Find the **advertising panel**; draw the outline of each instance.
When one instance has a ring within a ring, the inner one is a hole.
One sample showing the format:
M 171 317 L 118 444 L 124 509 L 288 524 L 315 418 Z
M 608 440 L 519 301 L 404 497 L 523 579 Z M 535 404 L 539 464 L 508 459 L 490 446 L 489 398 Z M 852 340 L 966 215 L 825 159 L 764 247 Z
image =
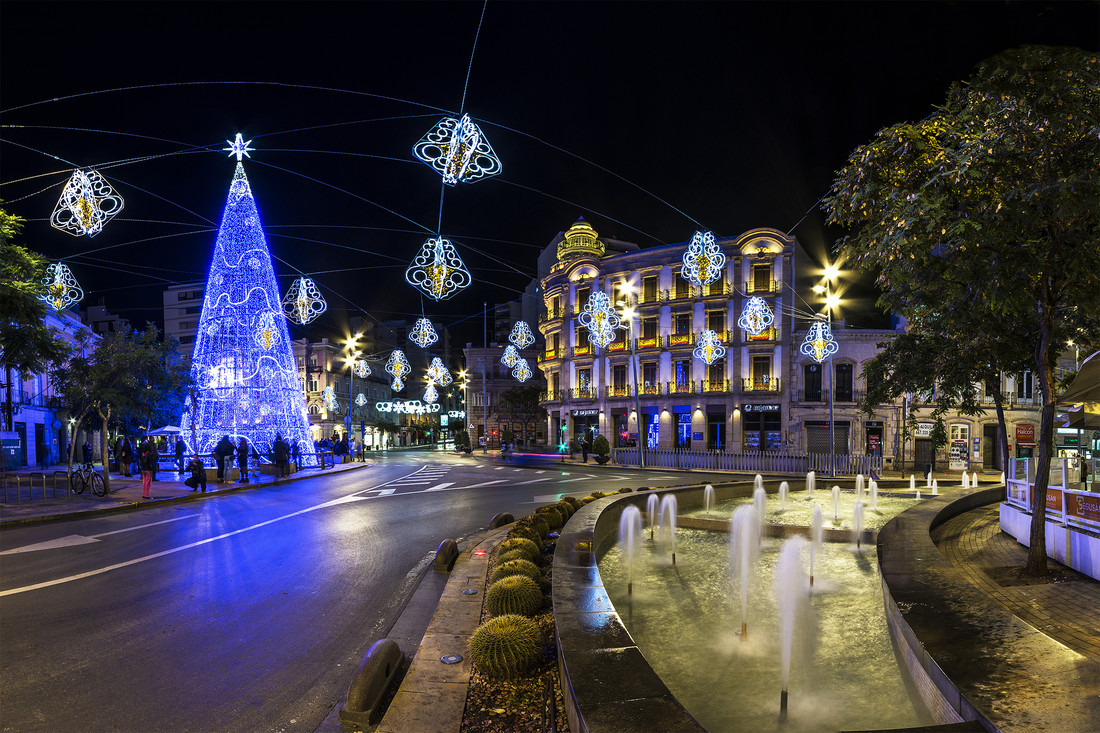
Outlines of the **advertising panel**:
M 1035 446 L 1035 424 L 1021 423 L 1016 424 L 1016 442 L 1019 447 L 1032 448 Z

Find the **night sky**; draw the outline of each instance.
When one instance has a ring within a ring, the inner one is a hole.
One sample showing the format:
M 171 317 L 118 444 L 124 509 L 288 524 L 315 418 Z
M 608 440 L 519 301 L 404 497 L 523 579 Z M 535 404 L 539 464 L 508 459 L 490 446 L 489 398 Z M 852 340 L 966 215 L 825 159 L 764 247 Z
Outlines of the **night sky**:
M 760 225 L 795 232 L 812 259 L 821 260 L 840 233 L 825 228 L 817 204 L 850 151 L 887 125 L 924 118 L 981 59 L 1022 44 L 1072 45 L 1096 51 L 1100 42 L 1100 5 L 1094 2 L 754 3 L 488 3 L 470 68 L 482 3 L 24 3 L 0 3 L 0 196 L 9 210 L 29 220 L 21 242 L 53 259 L 65 258 L 88 295 L 136 324 L 161 319 L 162 289 L 169 284 L 204 280 L 234 165 L 221 148 L 240 131 L 256 150 L 245 164 L 284 291 L 299 273 L 314 276 L 331 308 L 309 336 L 337 335 L 346 316 L 364 311 L 381 320 L 427 314 L 461 341 L 480 342 L 482 306 L 517 298 L 534 273 L 538 251 L 582 214 L 604 235 L 648 246 L 688 240 L 697 228 L 731 236 Z M 462 111 L 477 121 L 504 164 L 501 176 L 446 189 L 440 217 L 440 176 L 411 156 L 411 147 L 440 117 Z M 95 238 L 77 238 L 50 228 L 48 218 L 74 166 L 96 167 L 126 200 L 125 209 Z M 468 290 L 443 303 L 422 302 L 402 274 L 418 248 L 437 230 L 454 242 L 476 280 Z M 848 324 L 861 325 L 859 311 L 851 311 Z

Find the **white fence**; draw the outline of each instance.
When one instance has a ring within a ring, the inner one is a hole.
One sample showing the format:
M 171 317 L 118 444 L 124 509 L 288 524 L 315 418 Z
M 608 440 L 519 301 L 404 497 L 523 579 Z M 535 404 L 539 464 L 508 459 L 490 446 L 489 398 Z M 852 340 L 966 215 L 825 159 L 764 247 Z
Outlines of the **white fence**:
M 783 453 L 730 453 L 714 451 L 702 452 L 646 449 L 645 454 L 646 467 L 695 470 L 710 470 L 749 473 L 781 473 L 802 474 L 812 471 L 828 475 L 831 461 L 835 462 L 836 475 L 868 475 L 872 472 L 882 473 L 882 458 L 878 456 L 846 454 L 805 454 Z M 638 449 L 617 448 L 613 458 L 616 464 L 626 466 L 640 466 L 640 458 Z
M 1067 487 L 1067 479 L 1073 475 L 1065 457 L 1051 460 L 1046 498 L 1046 516 L 1048 520 L 1066 526 L 1079 528 L 1094 532 L 1100 531 L 1100 493 L 1076 490 Z M 1031 514 L 1036 468 L 1034 459 L 1016 459 L 1010 465 L 1011 476 L 1007 480 L 1006 502 L 1024 512 Z

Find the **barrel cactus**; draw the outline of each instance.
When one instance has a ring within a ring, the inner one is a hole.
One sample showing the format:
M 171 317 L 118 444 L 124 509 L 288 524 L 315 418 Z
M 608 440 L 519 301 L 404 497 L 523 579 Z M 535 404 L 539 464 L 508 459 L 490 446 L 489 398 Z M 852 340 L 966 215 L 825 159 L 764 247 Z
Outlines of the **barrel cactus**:
M 532 561 L 534 560 L 523 551 L 518 549 L 514 549 L 506 552 L 499 553 L 497 559 L 497 563 L 504 564 L 514 560 L 525 560 Z
M 556 508 L 549 506 L 544 506 L 536 509 L 536 515 L 544 519 L 547 523 L 549 530 L 555 530 L 560 528 L 565 523 L 561 514 Z
M 529 525 L 522 525 L 518 524 L 510 530 L 506 536 L 506 541 L 519 540 L 526 540 L 537 547 L 541 539 L 536 529 Z
M 512 679 L 520 676 L 537 665 L 541 658 L 542 636 L 537 625 L 533 620 L 517 614 L 508 614 L 493 618 L 481 625 L 469 639 L 469 649 L 473 663 L 484 674 L 497 679 Z
M 486 605 L 491 615 L 498 616 L 513 614 L 530 617 L 535 615 L 541 607 L 543 602 L 543 594 L 538 583 L 525 575 L 513 575 L 502 578 L 489 586 L 486 595 Z
M 525 559 L 533 561 L 541 554 L 539 547 L 536 543 L 528 539 L 522 538 L 508 538 L 499 545 L 499 552 L 506 553 L 517 551 L 521 551 Z
M 497 565 L 490 579 L 490 583 L 494 583 L 502 578 L 514 575 L 523 575 L 537 582 L 541 579 L 541 572 L 535 564 L 526 560 L 514 560 L 509 562 Z
M 579 509 L 581 505 L 580 500 L 575 497 L 571 496 L 563 496 L 561 501 L 569 504 L 575 509 L 573 510 Z

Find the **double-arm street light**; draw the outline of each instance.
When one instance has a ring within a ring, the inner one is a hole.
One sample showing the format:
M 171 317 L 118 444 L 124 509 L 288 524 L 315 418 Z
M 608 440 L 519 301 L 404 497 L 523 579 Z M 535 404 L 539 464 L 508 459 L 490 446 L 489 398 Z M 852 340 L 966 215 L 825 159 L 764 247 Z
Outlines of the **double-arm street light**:
M 342 340 L 345 364 L 349 369 L 349 397 L 347 410 L 345 438 L 350 442 L 352 426 L 352 407 L 354 403 L 354 377 L 358 362 L 363 358 L 363 352 L 358 349 L 358 342 L 362 337 L 362 333 L 356 333 Z
M 831 339 L 831 311 L 839 305 L 839 296 L 832 291 L 832 283 L 837 279 L 839 271 L 835 264 L 828 264 L 825 268 L 823 282 L 813 287 L 814 292 L 825 295 L 825 318 L 829 334 Z M 827 368 L 829 376 L 828 388 L 829 402 L 830 475 L 836 477 L 835 452 L 834 417 L 834 397 L 835 377 L 833 372 L 832 349 L 827 351 Z
M 633 364 L 634 388 L 636 423 L 638 431 L 638 446 L 641 469 L 645 467 L 645 446 L 642 428 L 642 415 L 640 411 L 639 381 L 638 366 L 633 335 L 633 320 L 636 313 L 637 293 L 637 287 L 627 279 L 619 284 L 619 289 L 624 298 L 615 302 L 622 308 L 623 319 L 627 321 L 625 326 L 619 326 L 627 331 L 631 357 Z

